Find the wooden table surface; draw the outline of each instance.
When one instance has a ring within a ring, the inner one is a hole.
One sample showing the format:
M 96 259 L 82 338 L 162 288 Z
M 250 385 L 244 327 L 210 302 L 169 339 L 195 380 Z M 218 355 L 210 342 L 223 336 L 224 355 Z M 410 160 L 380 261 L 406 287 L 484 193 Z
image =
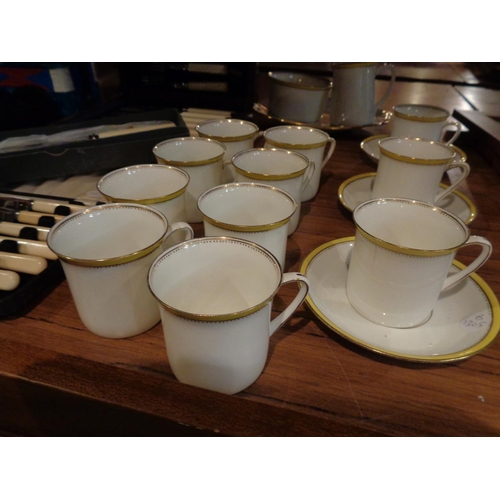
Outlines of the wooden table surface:
M 317 319 L 306 304 L 302 305 L 288 323 L 271 338 L 267 363 L 260 378 L 242 393 L 229 396 L 178 383 L 170 369 L 160 324 L 138 337 L 121 340 L 104 339 L 88 332 L 79 319 L 67 285 L 64 281 L 25 316 L 0 320 L 0 435 L 119 435 L 348 436 L 369 435 L 410 436 L 500 436 L 500 343 L 497 339 L 485 350 L 464 361 L 448 364 L 424 364 L 401 361 L 373 353 L 344 339 Z M 297 271 L 308 254 L 321 245 L 332 240 L 355 235 L 352 216 L 338 201 L 338 189 L 341 183 L 353 175 L 376 171 L 376 165 L 366 158 L 360 150 L 360 141 L 373 132 L 365 130 L 336 136 L 338 146 L 323 172 L 319 193 L 313 201 L 303 203 L 300 227 L 288 240 L 285 271 Z M 457 144 L 467 153 L 472 172 L 460 189 L 476 204 L 478 215 L 471 225 L 471 232 L 488 238 L 494 245 L 493 255 L 478 272 L 498 297 L 500 293 L 500 176 L 474 147 L 474 138 L 461 137 Z M 278 293 L 273 306 L 275 315 L 294 294 L 293 285 L 287 285 Z M 474 252 L 467 249 L 457 259 L 466 264 L 473 259 Z M 202 225 L 194 226 L 197 237 L 203 235 Z

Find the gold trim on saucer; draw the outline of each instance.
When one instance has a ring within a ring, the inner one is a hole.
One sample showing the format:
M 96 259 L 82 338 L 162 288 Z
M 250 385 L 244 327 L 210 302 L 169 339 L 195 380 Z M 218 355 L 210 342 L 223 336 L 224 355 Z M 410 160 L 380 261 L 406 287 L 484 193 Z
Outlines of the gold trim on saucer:
M 356 207 L 352 207 L 348 205 L 345 199 L 344 193 L 347 187 L 352 183 L 359 180 L 367 178 L 373 178 L 376 176 L 376 172 L 369 172 L 371 173 L 359 174 L 345 180 L 339 187 L 338 194 L 339 200 L 344 207 L 352 213 Z M 477 217 L 477 209 L 473 202 L 464 194 L 457 190 L 453 190 L 445 199 L 450 195 L 454 195 L 462 199 L 469 209 L 470 213 L 467 218 L 468 219 L 461 219 L 468 225 Z M 440 182 L 440 186 L 443 190 L 449 187 L 445 184 Z M 457 212 L 452 212 L 453 214 L 458 216 Z M 439 201 L 437 206 L 441 208 L 439 204 Z
M 500 305 L 494 293 L 484 280 L 475 273 L 471 273 L 467 278 L 472 280 L 484 295 L 491 309 L 492 319 L 488 330 L 482 339 L 475 344 L 459 351 L 437 355 L 430 355 L 408 354 L 382 348 L 368 343 L 341 328 L 325 315 L 323 311 L 315 304 L 309 293 L 304 301 L 316 317 L 330 329 L 352 343 L 377 354 L 405 361 L 424 363 L 449 363 L 467 359 L 477 354 L 489 346 L 496 338 L 500 329 Z M 346 244 L 353 245 L 355 237 L 347 237 L 328 242 L 315 249 L 306 257 L 301 265 L 299 272 L 307 277 L 307 271 L 314 259 L 327 249 L 339 245 Z M 462 270 L 467 266 L 454 259 L 453 265 Z

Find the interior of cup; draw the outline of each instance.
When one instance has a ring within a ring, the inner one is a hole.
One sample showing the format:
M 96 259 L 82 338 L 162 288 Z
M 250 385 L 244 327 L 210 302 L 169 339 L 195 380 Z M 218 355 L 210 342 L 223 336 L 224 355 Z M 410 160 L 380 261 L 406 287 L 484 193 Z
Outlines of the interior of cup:
M 210 136 L 219 137 L 238 137 L 256 133 L 258 129 L 257 125 L 243 120 L 227 119 L 222 119 L 220 120 L 212 120 L 200 123 L 196 128 L 200 133 Z
M 188 138 L 170 139 L 159 144 L 154 147 L 154 154 L 158 157 L 166 161 L 185 162 L 199 162 L 213 159 L 224 154 L 225 148 L 223 145 L 213 140 L 205 138 L 193 138 Z
M 183 170 L 172 167 L 161 165 L 147 164 L 127 167 L 110 172 L 100 179 L 97 185 L 98 190 L 105 196 L 116 199 L 125 199 L 129 201 L 136 201 L 161 198 L 180 191 L 187 186 L 189 179 L 188 175 Z
M 280 149 L 269 148 L 254 149 L 246 150 L 236 154 L 232 160 L 234 166 L 244 171 L 258 174 L 277 175 L 285 175 L 297 173 L 306 169 L 309 163 L 308 158 L 294 152 Z
M 367 202 L 357 207 L 354 213 L 354 219 L 357 226 L 370 235 L 390 244 L 406 248 L 422 250 L 444 250 L 458 247 L 466 241 L 469 233 L 466 225 L 460 220 L 442 209 L 417 201 L 401 199 L 381 199 Z
M 50 232 L 47 241 L 50 247 L 56 254 L 74 259 L 89 260 L 100 260 L 126 256 L 148 248 L 162 239 L 166 233 L 168 224 L 165 218 L 157 211 L 141 205 L 127 204 L 111 204 L 98 206 L 83 210 L 65 218 L 53 227 Z
M 181 312 L 193 315 L 229 315 L 244 311 L 271 300 L 279 286 L 281 279 L 281 272 L 279 264 L 273 256 L 262 248 L 247 241 L 230 238 L 219 237 L 194 239 L 177 246 L 161 255 L 152 265 L 149 275 L 150 289 L 159 301 L 169 307 Z
M 296 87 L 311 90 L 324 90 L 329 88 L 331 84 L 328 79 L 300 73 L 290 72 L 269 72 L 270 79 L 275 81 L 278 83 L 291 84 Z
M 405 138 L 388 138 L 380 141 L 379 146 L 382 153 L 385 151 L 400 156 L 418 159 L 427 160 L 444 161 L 451 160 L 455 154 L 452 148 L 441 143 L 419 139 Z
M 419 118 L 439 120 L 439 121 L 448 119 L 449 114 L 447 110 L 438 107 L 423 105 L 419 105 L 407 104 L 405 105 L 399 105 L 395 107 L 395 111 L 400 114 L 407 117 L 412 118 Z
M 312 145 L 325 143 L 329 137 L 325 132 L 314 128 L 298 126 L 279 126 L 268 129 L 264 134 L 264 137 L 269 140 L 290 145 Z
M 203 194 L 198 201 L 199 210 L 206 216 L 213 220 L 236 226 L 259 226 L 277 223 L 291 217 L 296 209 L 296 203 L 288 194 L 281 190 L 268 185 L 249 183 L 235 183 L 217 187 Z

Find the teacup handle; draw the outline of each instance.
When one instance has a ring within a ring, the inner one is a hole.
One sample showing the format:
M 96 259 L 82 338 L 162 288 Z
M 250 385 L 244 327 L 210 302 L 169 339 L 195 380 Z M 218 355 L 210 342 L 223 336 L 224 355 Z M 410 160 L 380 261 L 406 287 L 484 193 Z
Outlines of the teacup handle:
M 375 72 L 378 73 L 383 69 L 389 68 L 389 69 L 391 73 L 391 79 L 388 87 L 385 93 L 381 99 L 376 103 L 375 108 L 379 109 L 381 105 L 385 102 L 388 97 L 394 86 L 396 77 L 396 73 L 394 65 L 390 64 L 385 64 L 376 69 L 378 70 Z
M 165 236 L 163 242 L 163 246 L 172 234 L 180 230 L 185 231 L 185 237 L 184 241 L 186 241 L 194 238 L 194 232 L 192 228 L 188 223 L 184 222 L 177 222 L 170 225 Z
M 490 242 L 483 237 L 477 236 L 470 236 L 466 242 L 461 248 L 473 245 L 478 245 L 482 247 L 482 250 L 479 256 L 470 264 L 468 266 L 457 273 L 447 277 L 445 280 L 442 290 L 445 290 L 462 280 L 481 267 L 490 256 L 492 252 L 492 246 Z
M 294 272 L 283 273 L 280 287 L 291 282 L 298 282 L 305 286 L 300 286 L 296 296 L 284 311 L 271 321 L 270 328 L 270 332 L 269 336 L 273 335 L 289 318 L 301 304 L 303 302 L 309 291 L 310 283 L 306 276 L 300 273 Z
M 459 163 L 451 163 L 446 169 L 446 171 L 455 168 L 461 168 L 462 172 L 461 176 L 452 184 L 435 198 L 435 203 L 442 199 L 454 190 L 462 181 L 466 179 L 470 172 L 470 166 L 464 162 Z
M 328 149 L 326 155 L 323 160 L 322 164 L 322 168 L 323 168 L 331 157 L 334 151 L 336 146 L 336 142 L 334 138 L 329 138 L 328 141 Z
M 450 140 L 446 142 L 446 145 L 449 145 L 453 143 L 458 137 L 462 131 L 462 126 L 460 122 L 456 121 L 449 121 L 444 125 L 443 126 L 441 132 L 441 137 L 444 133 L 445 128 L 449 127 L 450 126 L 456 126 L 457 129 L 454 134 Z
M 307 171 L 303 179 L 301 190 L 302 193 L 305 189 L 309 183 L 314 173 L 315 169 L 315 164 L 313 161 L 309 161 L 309 163 Z

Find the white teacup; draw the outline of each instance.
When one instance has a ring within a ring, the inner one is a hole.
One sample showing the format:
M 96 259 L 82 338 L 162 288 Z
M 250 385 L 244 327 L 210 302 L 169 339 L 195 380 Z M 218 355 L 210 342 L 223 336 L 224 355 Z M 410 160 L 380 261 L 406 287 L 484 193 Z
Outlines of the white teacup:
M 290 221 L 288 229 L 289 236 L 297 229 L 300 219 L 301 197 L 314 173 L 315 165 L 305 156 L 296 152 L 280 149 L 254 148 L 237 153 L 231 161 L 235 171 L 237 182 L 255 182 L 269 184 L 284 190 L 293 197 L 297 205 L 297 209 Z
M 159 163 L 178 167 L 188 172 L 190 179 L 186 192 L 186 220 L 190 223 L 202 222 L 202 217 L 197 206 L 198 197 L 206 190 L 217 185 L 221 184 L 223 159 L 226 149 L 224 145 L 217 141 L 201 137 L 184 137 L 166 140 L 156 145 L 153 149 L 153 153 Z
M 166 238 L 175 231 L 187 229 L 189 236 L 193 237 L 192 229 L 185 223 L 176 223 L 170 226 L 166 218 L 160 211 L 145 205 L 119 203 L 100 205 L 84 209 L 66 217 L 51 228 L 46 242 L 60 260 L 79 315 L 86 328 L 97 335 L 110 338 L 126 338 L 145 332 L 159 322 L 160 318 L 157 303 L 148 289 L 147 276 L 149 267 L 162 250 L 162 245 Z
M 224 161 L 230 160 L 236 153 L 254 147 L 254 143 L 259 135 L 259 127 L 255 124 L 249 121 L 234 119 L 217 119 L 215 120 L 207 120 L 196 125 L 195 129 L 199 136 L 215 140 L 224 144 L 226 151 L 224 157 Z M 222 182 L 230 182 L 234 177 L 234 172 L 229 168 L 222 172 Z
M 198 206 L 204 218 L 204 230 L 205 236 L 228 236 L 248 240 L 260 245 L 270 251 L 277 259 L 283 270 L 285 263 L 287 238 L 289 222 L 296 210 L 297 206 L 293 198 L 283 190 L 266 184 L 250 183 L 233 183 L 215 187 L 201 195 L 198 201 Z
M 442 108 L 433 106 L 416 104 L 402 104 L 394 107 L 394 116 L 392 126 L 391 136 L 396 137 L 406 137 L 419 138 L 434 141 L 442 141 L 444 133 L 446 128 L 452 126 L 456 127 L 454 134 L 446 144 L 450 145 L 457 139 L 461 132 L 462 126 L 457 120 L 449 120 L 450 114 L 447 110 Z
M 329 92 L 332 85 L 328 78 L 312 76 L 305 74 L 290 72 L 269 72 L 268 75 L 270 84 L 269 99 L 269 111 L 272 116 L 302 123 L 310 123 L 320 121 L 322 113 L 324 112 Z
M 379 65 L 375 63 L 332 63 L 332 76 L 333 82 L 330 105 L 330 123 L 335 126 L 344 126 L 348 127 L 372 125 L 375 120 L 376 111 L 386 100 L 393 88 L 396 76 L 394 65 Z M 379 101 L 375 103 L 375 81 L 376 75 L 387 68 L 391 73 L 391 80 L 385 93 Z
M 97 189 L 109 203 L 136 203 L 150 206 L 157 209 L 165 215 L 169 223 L 186 221 L 185 194 L 189 181 L 189 176 L 185 171 L 175 167 L 153 164 L 145 164 L 126 167 L 115 170 L 103 176 L 97 183 Z
M 479 236 L 470 236 L 469 229 L 463 221 L 451 213 L 426 203 L 411 200 L 390 198 L 371 200 L 363 203 L 356 208 L 353 215 L 356 226 L 356 233 L 354 247 L 350 261 L 347 280 L 347 296 L 352 306 L 363 316 L 373 322 L 390 327 L 403 328 L 418 326 L 428 320 L 441 292 L 451 287 L 479 268 L 490 256 L 492 247 L 489 241 Z M 480 245 L 482 250 L 479 256 L 468 266 L 460 272 L 447 276 L 457 250 L 470 245 Z
M 315 164 L 314 174 L 302 194 L 301 201 L 308 201 L 315 197 L 319 188 L 322 170 L 332 155 L 336 146 L 336 141 L 326 133 L 318 129 L 308 127 L 296 126 L 278 126 L 267 129 L 263 134 L 265 139 L 265 147 L 280 148 L 298 152 L 302 154 Z M 329 146 L 325 156 L 325 149 L 328 143 Z
M 469 175 L 470 167 L 466 162 L 453 162 L 456 152 L 449 146 L 438 142 L 409 138 L 390 137 L 379 142 L 380 156 L 372 192 L 373 198 L 394 197 L 414 199 L 434 204 L 454 190 Z M 453 168 L 459 168 L 463 173 L 446 189 L 438 193 L 441 181 L 445 172 Z
M 266 363 L 270 336 L 287 321 L 307 295 L 309 283 L 306 277 L 298 273 L 282 273 L 279 263 L 272 254 L 260 246 L 245 240 L 222 237 L 208 237 L 193 240 L 176 246 L 160 255 L 151 266 L 148 278 L 150 289 L 160 304 L 161 316 L 168 358 L 173 372 L 180 382 L 229 394 L 237 393 L 252 384 L 260 375 Z M 274 296 L 282 285 L 291 282 L 298 282 L 302 284 L 296 296 L 284 311 L 271 321 L 271 309 Z

